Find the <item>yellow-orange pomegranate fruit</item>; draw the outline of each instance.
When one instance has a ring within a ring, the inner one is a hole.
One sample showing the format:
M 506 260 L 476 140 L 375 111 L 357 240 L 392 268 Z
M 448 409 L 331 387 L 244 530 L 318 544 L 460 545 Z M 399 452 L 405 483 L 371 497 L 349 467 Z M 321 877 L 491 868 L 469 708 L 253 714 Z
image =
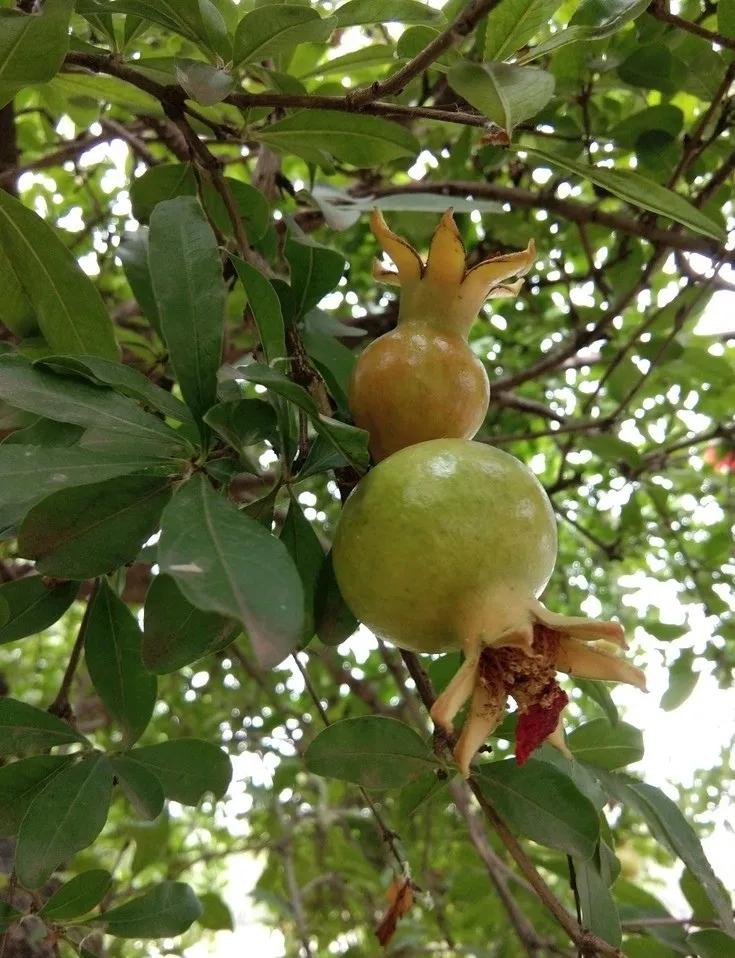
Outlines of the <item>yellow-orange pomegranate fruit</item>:
M 536 253 L 533 242 L 522 252 L 493 257 L 467 270 L 465 251 L 450 209 L 445 212 L 433 236 L 426 265 L 412 246 L 389 230 L 379 210 L 374 211 L 371 220 L 372 231 L 398 270 L 386 270 L 376 261 L 372 275 L 379 281 L 401 286 L 398 327 L 372 342 L 359 357 L 351 380 L 349 402 L 355 423 L 369 432 L 372 455 L 377 461 L 407 446 L 433 438 L 472 438 L 480 428 L 488 409 L 490 389 L 487 373 L 467 343 L 468 333 L 484 301 L 491 297 L 516 295 L 523 281 L 506 282 L 510 277 L 523 275 L 531 267 Z

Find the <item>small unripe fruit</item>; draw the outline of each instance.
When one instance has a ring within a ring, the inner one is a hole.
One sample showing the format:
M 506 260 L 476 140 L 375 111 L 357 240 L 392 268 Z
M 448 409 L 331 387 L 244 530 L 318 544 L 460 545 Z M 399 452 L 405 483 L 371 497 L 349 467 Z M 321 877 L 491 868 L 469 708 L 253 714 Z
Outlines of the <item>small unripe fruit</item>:
M 372 455 L 377 461 L 404 447 L 433 438 L 472 438 L 480 427 L 487 412 L 491 387 L 484 367 L 467 344 L 468 333 L 483 303 L 488 297 L 516 295 L 523 281 L 505 282 L 509 277 L 523 275 L 532 264 L 536 253 L 532 241 L 525 251 L 491 258 L 468 270 L 465 261 L 465 251 L 450 209 L 444 214 L 431 242 L 428 260 L 425 265 L 414 248 L 389 230 L 377 209 L 370 220 L 374 232 L 385 251 L 396 264 L 397 272 L 386 271 L 376 262 L 372 275 L 379 281 L 401 285 L 401 296 L 397 328 L 373 341 L 360 355 L 351 379 L 349 401 L 355 423 L 369 432 Z

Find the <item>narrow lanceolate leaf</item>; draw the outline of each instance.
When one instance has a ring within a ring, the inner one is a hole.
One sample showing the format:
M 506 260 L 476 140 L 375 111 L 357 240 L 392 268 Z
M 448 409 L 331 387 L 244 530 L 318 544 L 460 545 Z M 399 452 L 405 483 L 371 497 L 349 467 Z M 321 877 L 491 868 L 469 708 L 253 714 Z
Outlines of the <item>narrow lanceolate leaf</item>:
M 340 5 L 335 12 L 339 27 L 392 22 L 428 24 L 440 22 L 443 18 L 441 12 L 418 0 L 349 0 Z
M 518 124 L 536 115 L 551 100 L 556 82 L 552 74 L 540 69 L 500 63 L 479 64 L 468 61 L 462 61 L 451 68 L 448 75 L 449 85 L 472 105 L 510 135 Z
M 162 812 L 165 798 L 162 785 L 157 777 L 143 765 L 124 756 L 111 757 L 111 762 L 119 783 L 126 797 L 139 816 L 150 821 L 155 820 Z
M 232 378 L 239 378 L 263 385 L 303 410 L 309 417 L 317 432 L 329 442 L 333 448 L 359 471 L 364 472 L 369 466 L 369 455 L 367 446 L 368 432 L 350 425 L 320 414 L 313 399 L 307 391 L 279 371 L 258 363 L 252 363 L 246 366 L 227 369 Z
M 730 901 L 706 857 L 700 841 L 691 825 L 674 802 L 659 789 L 630 777 L 618 774 L 601 773 L 601 782 L 612 797 L 636 809 L 644 818 L 653 836 L 683 862 L 702 886 L 725 929 L 729 933 L 735 933 L 735 924 Z
M 59 865 L 93 842 L 106 822 L 111 795 L 113 779 L 112 767 L 105 755 L 97 753 L 83 758 L 57 774 L 32 802 L 20 826 L 16 848 L 15 865 L 20 883 L 28 888 L 40 888 Z
M 139 221 L 147 223 L 157 204 L 182 196 L 196 197 L 197 191 L 197 184 L 192 165 L 187 163 L 176 163 L 174 164 L 162 164 L 148 168 L 143 174 L 132 181 L 130 189 L 130 197 L 133 214 Z
M 139 738 L 149 723 L 156 700 L 157 681 L 144 667 L 142 660 L 142 635 L 136 619 L 124 602 L 103 582 L 93 601 L 85 633 L 85 661 L 94 686 L 108 712 L 122 727 L 126 743 L 131 744 Z
M 321 569 L 324 562 L 324 552 L 318 537 L 296 500 L 291 499 L 280 537 L 292 557 L 301 578 L 304 594 L 304 625 L 303 636 L 306 641 L 314 635 L 314 603 Z
M 513 759 L 489 763 L 478 767 L 477 774 L 483 791 L 501 815 L 515 830 L 541 844 L 586 859 L 593 855 L 599 838 L 599 821 L 597 812 L 591 801 L 578 790 L 570 778 L 547 763 L 532 759 L 520 768 Z
M 54 447 L 14 444 L 3 444 L 0 448 L 0 503 L 37 501 L 45 496 L 63 489 L 112 479 L 144 470 L 156 461 L 141 457 L 113 455 L 98 453 L 74 446 L 64 447 Z
M 186 883 L 166 881 L 154 887 L 144 894 L 104 913 L 101 917 L 107 933 L 119 938 L 151 938 L 174 937 L 186 931 L 202 912 L 201 905 L 191 888 Z
M 45 750 L 60 745 L 75 743 L 89 744 L 88 740 L 63 721 L 43 710 L 39 709 L 17 700 L 3 697 L 0 701 L 0 755 L 15 755 L 33 751 Z
M 217 798 L 223 797 L 232 777 L 232 766 L 229 758 L 217 745 L 191 737 L 163 742 L 155 745 L 135 748 L 125 754 L 126 760 L 141 766 L 158 779 L 166 797 L 185 805 L 196 806 L 205 794 L 210 792 Z
M 145 602 L 145 612 L 142 654 L 145 667 L 153 673 L 162 674 L 173 672 L 227 646 L 240 630 L 240 625 L 233 620 L 213 612 L 202 611 L 188 602 L 173 579 L 166 575 L 157 575 L 149 587 Z
M 99 387 L 32 366 L 20 355 L 5 355 L 0 358 L 0 397 L 13 406 L 59 422 L 66 422 L 128 438 L 145 449 L 144 455 L 149 456 L 151 448 L 161 457 L 184 453 L 189 448 L 185 441 L 159 419 L 141 409 L 136 402 L 109 389 Z
M 594 862 L 589 860 L 575 859 L 575 872 L 584 926 L 615 947 L 620 947 L 622 934 L 620 918 L 616 904 L 606 884 L 603 880 Z
M 3 8 L 0 12 L 0 108 L 9 101 L 17 91 L 30 84 L 41 83 L 50 80 L 60 68 L 69 45 L 68 28 L 70 16 L 74 7 L 74 0 L 47 0 L 39 10 L 30 15 L 15 9 Z
M 124 272 L 134 296 L 141 308 L 143 314 L 148 320 L 156 332 L 160 335 L 160 319 L 152 287 L 148 258 L 148 228 L 141 226 L 134 234 L 125 234 L 117 250 L 118 255 L 122 263 Z
M 44 905 L 39 914 L 48 920 L 54 922 L 67 921 L 86 914 L 102 901 L 112 885 L 112 875 L 104 869 L 93 869 L 77 875 L 59 888 Z
M 316 306 L 323 297 L 337 286 L 345 268 L 345 257 L 336 250 L 318 244 L 306 236 L 295 237 L 290 235 L 285 245 L 285 253 L 290 269 L 290 284 L 294 299 L 294 319 L 300 318 Z
M 571 21 L 566 27 L 534 47 L 526 54 L 520 57 L 520 62 L 527 62 L 574 42 L 601 39 L 617 32 L 628 22 L 640 16 L 650 4 L 650 0 L 585 0 L 580 5 Z
M 231 259 L 248 298 L 248 304 L 253 315 L 266 359 L 269 364 L 275 360 L 284 358 L 287 354 L 285 339 L 284 322 L 280 302 L 274 288 L 265 276 L 252 266 L 237 256 L 231 255 Z
M 234 43 L 234 64 L 257 62 L 294 49 L 300 43 L 325 41 L 337 24 L 333 17 L 322 19 L 316 9 L 298 4 L 283 3 L 260 7 L 247 13 L 238 23 Z
M 636 206 L 659 214 L 702 234 L 724 243 L 724 232 L 722 226 L 708 217 L 677 193 L 631 170 L 618 170 L 589 165 L 543 150 L 523 146 L 523 150 L 542 161 L 569 171 L 592 182 L 620 198 Z
M 116 360 L 118 353 L 112 323 L 99 294 L 90 279 L 82 272 L 75 259 L 47 223 L 6 192 L 0 190 L 0 238 L 6 257 L 35 312 L 37 321 L 45 340 L 54 351 L 61 353 L 97 355 Z
M 409 726 L 395 719 L 376 716 L 369 716 L 344 720 L 332 724 L 318 734 L 305 753 L 306 765 L 312 773 L 358 784 L 366 788 L 381 790 L 402 787 L 437 765 L 434 756 L 421 736 Z
M 71 756 L 49 755 L 39 755 L 17 761 L 0 767 L 0 836 L 7 837 L 15 835 L 30 803 L 38 792 L 60 771 L 72 761 Z
M 674 662 L 669 671 L 669 685 L 660 702 L 660 707 L 665 711 L 671 711 L 677 708 L 686 701 L 694 689 L 699 678 L 699 673 L 693 671 L 692 667 L 694 660 L 694 654 L 690 648 L 682 651 L 678 659 Z
M 326 110 L 301 110 L 267 126 L 257 132 L 256 139 L 277 150 L 292 153 L 314 162 L 330 162 L 332 158 L 360 167 L 372 167 L 404 156 L 415 156 L 420 148 L 418 142 L 410 132 L 395 122 L 378 117 Z
M 613 769 L 637 762 L 643 757 L 643 741 L 641 731 L 622 721 L 612 726 L 606 719 L 597 719 L 576 728 L 568 737 L 568 745 L 576 758 L 604 769 Z
M 84 579 L 109 573 L 133 560 L 146 540 L 158 530 L 161 513 L 171 494 L 170 480 L 146 476 L 130 476 L 108 482 L 92 484 L 56 493 L 44 499 L 27 514 L 18 532 L 18 552 L 23 556 L 34 560 L 40 573 L 61 578 Z
M 136 368 L 97 357 L 83 356 L 78 357 L 62 356 L 47 356 L 36 365 L 40 368 L 48 368 L 61 372 L 71 372 L 96 385 L 113 387 L 117 392 L 130 397 L 180 423 L 187 423 L 192 421 L 191 413 L 185 405 L 168 391 L 157 385 Z
M 0 586 L 0 602 L 4 603 L 6 613 L 0 627 L 0 645 L 36 634 L 47 628 L 59 619 L 70 606 L 78 593 L 78 584 L 73 582 L 65 582 L 55 585 L 47 584 L 41 576 L 32 575 L 8 582 Z
M 200 420 L 209 407 L 216 403 L 217 371 L 220 363 L 224 322 L 225 289 L 216 239 L 197 200 L 192 197 L 179 197 L 157 205 L 151 219 L 149 242 L 149 264 L 164 337 L 168 346 L 171 361 L 184 398 L 195 417 Z
M 158 553 L 160 569 L 174 578 L 185 597 L 198 608 L 238 620 L 246 630 L 258 659 L 265 668 L 276 665 L 297 646 L 301 639 L 303 624 L 303 591 L 298 572 L 285 547 L 257 522 L 247 517 L 216 492 L 204 477 L 199 476 L 180 486 L 164 514 Z
M 489 61 L 502 61 L 513 55 L 517 50 L 526 45 L 541 28 L 547 27 L 550 18 L 560 5 L 559 0 L 504 0 L 489 13 L 486 24 L 486 38 L 484 60 Z

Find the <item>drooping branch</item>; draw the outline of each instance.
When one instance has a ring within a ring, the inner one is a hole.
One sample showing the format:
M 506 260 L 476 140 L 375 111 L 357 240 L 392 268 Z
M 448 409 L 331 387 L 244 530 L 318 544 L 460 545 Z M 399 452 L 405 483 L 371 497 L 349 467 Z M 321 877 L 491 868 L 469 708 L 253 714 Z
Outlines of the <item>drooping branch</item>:
M 657 19 L 678 28 L 707 40 L 722 47 L 735 50 L 735 40 L 719 32 L 710 30 L 696 23 L 669 11 L 666 0 L 654 0 L 647 12 Z

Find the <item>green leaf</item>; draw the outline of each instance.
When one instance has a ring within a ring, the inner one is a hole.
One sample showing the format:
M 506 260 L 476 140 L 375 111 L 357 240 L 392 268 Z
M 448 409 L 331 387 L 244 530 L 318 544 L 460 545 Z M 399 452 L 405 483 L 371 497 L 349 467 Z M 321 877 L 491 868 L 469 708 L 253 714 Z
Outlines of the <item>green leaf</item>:
M 275 444 L 277 439 L 277 423 L 275 411 L 269 403 L 259 399 L 243 399 L 237 402 L 218 404 L 210 408 L 204 418 L 206 423 L 234 449 L 241 454 L 249 446 L 268 440 Z
M 308 355 L 324 379 L 340 410 L 346 410 L 348 406 L 349 383 L 356 361 L 356 354 L 333 337 L 311 328 L 308 323 L 302 334 L 303 343 Z
M 292 558 L 301 578 L 304 597 L 304 618 L 303 637 L 306 641 L 313 636 L 315 628 L 314 621 L 314 606 L 319 577 L 324 558 L 324 552 L 318 537 L 310 522 L 306 519 L 296 499 L 291 499 L 280 537 Z
M 684 115 L 681 109 L 670 104 L 659 104 L 640 111 L 629 116 L 614 127 L 610 134 L 612 139 L 620 145 L 633 150 L 639 142 L 653 131 L 664 135 L 669 139 L 675 139 L 683 129 Z
M 233 90 L 235 86 L 235 80 L 232 75 L 224 70 L 216 68 L 205 62 L 183 58 L 179 58 L 176 62 L 176 77 L 179 83 L 190 98 L 205 106 L 213 106 L 225 99 Z
M 299 471 L 299 478 L 303 479 L 349 465 L 347 458 L 335 448 L 334 444 L 322 435 L 317 435 L 311 445 L 306 459 Z
M 669 670 L 669 684 L 660 701 L 660 707 L 665 711 L 671 711 L 677 708 L 686 701 L 694 689 L 699 679 L 699 673 L 692 670 L 695 655 L 691 649 L 684 649 Z
M 252 363 L 246 366 L 232 367 L 228 371 L 233 378 L 238 378 L 263 385 L 303 410 L 309 417 L 317 432 L 330 442 L 334 448 L 338 452 L 360 472 L 364 472 L 369 466 L 369 453 L 367 447 L 368 435 L 365 431 L 320 414 L 313 399 L 307 391 L 279 371 L 258 363 Z
M 676 92 L 678 87 L 678 74 L 682 65 L 677 62 L 667 44 L 655 42 L 638 47 L 619 65 L 618 72 L 622 81 L 630 86 L 672 94 Z
M 49 755 L 42 755 L 20 760 L 0 767 L 0 836 L 6 837 L 15 836 L 30 803 L 39 791 L 60 771 L 72 761 L 71 756 Z
M 63 353 L 97 355 L 114 360 L 119 356 L 112 323 L 97 289 L 79 267 L 74 257 L 59 239 L 52 227 L 6 192 L 0 189 L 0 243 L 20 285 L 32 306 L 44 339 L 53 351 Z
M 299 79 L 303 80 L 311 77 L 337 74 L 342 75 L 349 74 L 350 70 L 360 70 L 374 66 L 380 66 L 394 61 L 394 48 L 388 44 L 373 43 L 365 47 L 338 57 L 323 60 L 318 65 L 299 75 Z
M 689 935 L 689 941 L 696 955 L 700 958 L 735 958 L 735 938 L 718 929 L 702 929 Z
M 512 759 L 480 765 L 476 771 L 483 792 L 512 828 L 541 844 L 586 859 L 593 855 L 599 838 L 599 822 L 597 810 L 588 798 L 579 791 L 569 777 L 547 763 L 532 759 L 520 766 Z
M 719 0 L 717 5 L 718 27 L 718 31 L 724 35 L 731 38 L 735 38 L 735 0 Z
M 402 788 L 399 797 L 399 819 L 406 821 L 411 819 L 419 809 L 424 807 L 438 795 L 447 790 L 450 779 L 448 775 L 441 777 L 433 772 L 426 772 Z
M 197 200 L 192 197 L 180 197 L 158 204 L 150 220 L 149 257 L 152 280 L 160 315 L 162 331 L 169 349 L 170 358 L 185 401 L 198 421 L 216 401 L 217 371 L 220 364 L 224 323 L 225 289 L 216 239 Z
M 294 295 L 294 314 L 291 320 L 297 320 L 314 307 L 325 295 L 336 287 L 344 271 L 345 265 L 344 256 L 340 253 L 316 243 L 305 236 L 294 237 L 290 235 L 285 245 L 285 254 L 290 267 L 290 285 Z
M 73 579 L 84 579 L 106 574 L 133 560 L 144 542 L 158 530 L 161 513 L 171 494 L 171 480 L 148 476 L 130 476 L 53 493 L 29 511 L 18 530 L 18 553 L 35 561 L 37 570 L 41 574 Z
M 0 932 L 4 932 L 9 929 L 12 925 L 22 917 L 22 912 L 10 905 L 4 901 L 0 901 Z
M 168 391 L 157 385 L 136 368 L 96 357 L 85 356 L 81 357 L 57 356 L 51 355 L 38 362 L 36 368 L 49 368 L 62 373 L 71 372 L 95 384 L 114 388 L 117 392 L 139 401 L 145 405 L 181 423 L 192 423 L 191 414 L 186 406 Z
M 132 899 L 119 907 L 108 910 L 101 916 L 107 933 L 119 938 L 154 938 L 173 937 L 183 934 L 202 913 L 202 908 L 196 896 L 188 884 L 165 880 L 142 895 Z
M 417 0 L 349 0 L 336 9 L 335 14 L 339 27 L 396 22 L 407 24 L 414 23 L 423 23 L 428 24 L 440 22 L 443 18 L 441 12 Z
M 3 291 L 3 309 L 0 321 L 8 329 L 21 338 L 32 336 L 38 333 L 38 327 L 34 310 L 9 260 L 0 245 L 0 287 Z
M 57 889 L 38 913 L 47 920 L 57 922 L 67 921 L 86 914 L 102 901 L 112 885 L 112 875 L 104 869 L 94 869 L 80 873 Z
M 0 9 L 0 108 L 12 99 L 17 91 L 28 85 L 45 82 L 53 78 L 61 66 L 69 46 L 68 27 L 74 4 L 73 0 L 46 0 L 40 10 L 27 14 L 14 9 Z
M 204 612 L 189 603 L 184 597 L 173 579 L 166 575 L 158 575 L 153 580 L 146 596 L 142 654 L 145 667 L 155 674 L 162 674 L 173 672 L 229 645 L 239 630 L 239 625 L 231 619 L 212 612 Z
M 151 460 L 98 453 L 76 447 L 53 447 L 16 445 L 0 446 L 0 479 L 3 483 L 0 499 L 5 503 L 17 503 L 31 505 L 48 495 L 75 486 L 82 486 L 142 471 L 152 464 Z
M 162 458 L 170 454 L 185 454 L 190 448 L 184 439 L 154 416 L 143 411 L 136 402 L 109 389 L 101 388 L 30 366 L 26 360 L 16 355 L 0 355 L 0 399 L 4 399 L 16 407 L 57 421 L 68 422 L 132 440 L 143 456 L 150 456 L 152 448 Z
M 125 754 L 126 760 L 141 765 L 161 782 L 165 797 L 185 805 L 196 806 L 206 793 L 211 792 L 217 798 L 222 797 L 228 788 L 233 773 L 229 756 L 213 743 L 193 738 L 182 738 L 148 746 L 135 748 Z
M 555 80 L 553 75 L 537 68 L 498 63 L 479 64 L 468 61 L 463 61 L 450 68 L 448 75 L 448 82 L 452 88 L 472 105 L 510 135 L 519 123 L 534 116 L 549 102 L 554 92 Z
M 347 719 L 334 723 L 320 732 L 307 748 L 305 758 L 307 768 L 315 774 L 357 784 L 369 789 L 382 790 L 402 787 L 437 764 L 433 755 L 420 735 L 409 726 L 395 719 L 377 716 L 367 716 Z
M 614 947 L 620 947 L 622 936 L 621 922 L 615 902 L 593 861 L 583 860 L 577 858 L 574 862 L 575 872 L 581 907 L 584 927 L 589 929 Z
M 577 727 L 568 737 L 567 743 L 575 758 L 604 769 L 612 770 L 641 760 L 644 751 L 641 731 L 622 721 L 612 726 L 606 719 L 599 718 Z
M 325 558 L 320 571 L 314 601 L 315 630 L 321 642 L 330 646 L 339 645 L 357 631 L 359 623 L 344 601 L 337 584 L 330 552 Z
M 693 917 L 702 921 L 708 921 L 717 917 L 716 912 L 705 891 L 701 884 L 689 869 L 685 868 L 680 879 L 680 887 L 683 894 L 691 908 Z
M 60 745 L 75 743 L 89 744 L 88 740 L 69 725 L 55 716 L 20 701 L 4 697 L 0 701 L 0 755 L 16 755 L 30 751 L 44 750 Z
M 123 13 L 139 17 L 179 34 L 212 50 L 211 42 L 218 40 L 213 35 L 213 22 L 215 15 L 221 22 L 221 17 L 218 12 L 208 0 L 113 0 L 77 0 L 77 11 L 86 14 Z
M 200 476 L 181 485 L 163 516 L 158 555 L 161 571 L 172 576 L 186 598 L 199 609 L 217 613 L 243 623 L 261 666 L 271 667 L 277 664 L 297 646 L 301 639 L 303 626 L 303 591 L 298 573 L 284 546 L 259 524 L 216 493 L 206 479 Z
M 111 759 L 114 772 L 125 795 L 139 816 L 150 821 L 156 820 L 163 810 L 164 800 L 163 786 L 155 774 L 145 766 L 124 756 L 116 756 Z
M 559 0 L 504 0 L 487 14 L 484 61 L 501 61 L 510 57 L 531 40 L 541 28 L 547 25 L 550 19 L 559 7 Z
M 225 183 L 234 201 L 235 206 L 244 224 L 248 239 L 255 244 L 264 238 L 271 225 L 271 213 L 268 201 L 260 191 L 249 184 L 230 177 L 224 177 Z M 222 197 L 210 183 L 205 183 L 203 190 L 203 202 L 209 217 L 225 235 L 233 236 L 233 227 L 231 219 Z
M 296 154 L 310 162 L 331 165 L 331 157 L 354 166 L 370 168 L 403 157 L 413 157 L 421 150 L 418 142 L 410 132 L 398 124 L 380 117 L 326 110 L 310 110 L 296 112 L 257 131 L 253 137 L 280 152 Z
M 211 892 L 199 895 L 202 912 L 198 919 L 198 923 L 203 927 L 210 930 L 234 930 L 233 918 L 229 908 L 219 895 Z
M 629 203 L 664 216 L 693 230 L 722 242 L 724 238 L 723 228 L 678 194 L 630 170 L 615 170 L 577 162 L 568 158 L 535 148 L 522 147 L 528 153 L 542 161 L 569 171 L 590 181 Z
M 47 628 L 59 619 L 70 606 L 76 597 L 78 590 L 78 584 L 73 582 L 63 582 L 56 585 L 46 584 L 41 576 L 31 575 L 0 585 L 0 601 L 7 610 L 0 627 L 0 645 L 37 634 Z
M 575 679 L 575 683 L 585 695 L 592 699 L 603 711 L 608 722 L 613 726 L 617 724 L 619 720 L 619 714 L 616 706 L 606 685 L 601 682 L 591 680 Z
M 135 233 L 125 233 L 116 251 L 122 263 L 126 278 L 137 301 L 144 315 L 160 336 L 160 319 L 152 287 L 148 258 L 148 228 L 140 226 Z
M 141 656 L 142 636 L 136 617 L 103 580 L 92 603 L 84 638 L 85 661 L 94 687 L 107 711 L 122 727 L 126 744 L 130 745 L 138 739 L 149 723 L 156 700 L 157 684 L 155 677 L 145 670 Z
M 280 302 L 273 286 L 263 274 L 239 257 L 231 254 L 230 258 L 245 290 L 249 306 L 254 318 L 265 357 L 268 364 L 287 356 L 284 325 Z
M 245 14 L 238 24 L 234 42 L 234 64 L 258 62 L 292 50 L 301 43 L 326 41 L 337 23 L 334 17 L 321 18 L 317 10 L 307 6 L 285 3 L 279 3 L 259 7 Z
M 182 196 L 197 196 L 197 185 L 192 166 L 187 163 L 176 164 L 162 164 L 150 167 L 140 176 L 132 180 L 130 188 L 130 197 L 133 214 L 137 220 L 147 224 L 157 204 Z
M 547 54 L 573 42 L 601 39 L 616 33 L 627 23 L 641 15 L 650 4 L 650 0 L 583 0 L 570 23 L 566 27 L 534 47 L 530 52 L 519 58 L 520 62 L 526 62 Z
M 113 770 L 106 756 L 95 752 L 58 773 L 34 799 L 21 823 L 16 846 L 15 865 L 19 880 L 27 888 L 33 889 L 41 887 L 59 865 L 93 842 L 106 823 L 112 788 Z

